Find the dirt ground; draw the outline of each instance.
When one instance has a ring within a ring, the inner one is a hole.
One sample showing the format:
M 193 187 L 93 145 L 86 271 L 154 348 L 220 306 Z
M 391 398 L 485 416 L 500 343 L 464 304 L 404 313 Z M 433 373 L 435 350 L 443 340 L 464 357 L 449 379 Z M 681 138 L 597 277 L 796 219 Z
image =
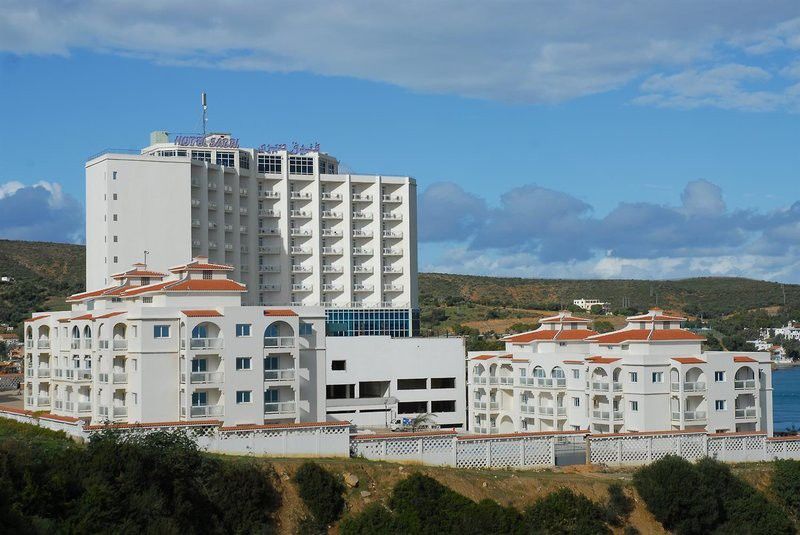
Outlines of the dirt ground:
M 666 533 L 661 526 L 646 509 L 631 485 L 632 470 L 606 470 L 596 467 L 578 466 L 535 471 L 473 470 L 422 466 L 418 465 L 368 461 L 357 459 L 317 459 L 316 461 L 335 473 L 350 473 L 358 476 L 359 482 L 357 488 L 348 488 L 346 499 L 347 513 L 360 511 L 371 502 L 386 502 L 394 485 L 410 474 L 417 471 L 434 478 L 443 484 L 475 501 L 487 498 L 522 509 L 537 499 L 563 487 L 568 487 L 596 501 L 606 500 L 608 486 L 614 482 L 621 483 L 636 504 L 629 523 L 645 534 L 661 534 Z M 279 514 L 279 533 L 291 534 L 296 532 L 296 526 L 302 517 L 303 505 L 291 480 L 295 470 L 304 461 L 299 459 L 275 459 L 267 461 L 272 464 L 277 474 L 283 497 L 283 501 Z M 334 526 L 331 533 L 338 532 Z

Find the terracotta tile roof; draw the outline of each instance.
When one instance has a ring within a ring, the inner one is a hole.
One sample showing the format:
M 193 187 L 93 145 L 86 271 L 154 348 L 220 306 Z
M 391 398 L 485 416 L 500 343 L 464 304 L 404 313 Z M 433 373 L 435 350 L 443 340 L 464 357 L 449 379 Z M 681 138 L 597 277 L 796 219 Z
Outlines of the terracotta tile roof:
M 221 317 L 224 315 L 216 310 L 182 310 L 181 312 L 188 317 Z
M 734 356 L 733 360 L 734 362 L 743 363 L 747 362 L 750 363 L 755 363 L 759 361 L 747 356 Z
M 290 428 L 302 428 L 325 427 L 348 427 L 352 424 L 348 422 L 290 422 L 288 423 L 262 424 L 244 424 L 232 426 L 225 426 L 220 428 L 220 431 L 225 432 L 229 432 L 253 430 L 264 430 Z
M 500 355 L 492 355 L 484 354 L 486 355 L 481 355 L 474 357 L 473 357 L 469 360 L 487 360 L 500 357 Z
M 684 317 L 667 315 L 663 314 L 645 314 L 626 317 L 627 321 L 684 321 L 687 319 Z M 660 309 L 653 309 L 653 311 L 660 311 Z
M 521 358 L 512 358 L 511 361 L 517 363 L 526 363 L 531 361 L 529 359 Z
M 178 273 L 188 271 L 232 271 L 234 270 L 233 266 L 222 264 L 216 264 L 207 262 L 207 257 L 196 257 L 196 259 L 191 262 L 169 268 L 169 271 L 173 273 Z
M 82 420 L 77 418 L 66 416 L 57 415 L 50 413 L 46 413 L 39 416 L 40 419 L 59 421 L 71 423 L 75 423 Z
M 184 279 L 166 286 L 164 290 L 168 292 L 189 291 L 231 291 L 242 292 L 246 291 L 246 286 L 235 281 L 227 279 Z
M 71 318 L 71 321 L 86 320 L 92 320 L 93 318 L 91 313 L 87 314 Z
M 563 363 L 566 364 L 582 364 L 585 362 L 581 360 L 564 360 Z
M 37 316 L 25 319 L 24 322 L 32 322 L 47 318 L 50 315 L 40 315 L 42 316 Z
M 97 297 L 103 295 L 106 291 L 112 290 L 116 288 L 116 286 L 111 286 L 113 287 L 109 287 L 93 291 L 80 293 L 69 296 L 66 300 L 66 302 L 80 301 L 81 300 L 93 297 Z
M 124 314 L 127 312 L 125 311 L 114 311 L 116 312 L 111 312 L 97 316 L 94 317 L 95 320 L 108 318 Z
M 585 329 L 572 329 L 568 330 L 560 330 L 555 338 L 560 341 L 564 341 L 583 340 L 591 336 L 598 334 L 597 331 Z
M 122 295 L 125 291 L 135 286 L 129 284 L 126 284 L 110 289 L 102 294 L 102 297 L 113 296 L 111 297 Z
M 675 357 L 671 359 L 683 364 L 704 364 L 707 362 L 697 357 Z
M 593 342 L 608 344 L 615 344 L 630 341 L 702 341 L 707 338 L 682 329 L 624 329 L 590 337 L 589 340 Z
M 466 440 L 504 439 L 509 438 L 535 436 L 566 435 L 585 435 L 589 434 L 589 430 L 568 430 L 564 431 L 552 431 L 530 432 L 499 434 L 493 434 L 489 435 L 485 434 L 465 435 L 456 436 L 458 441 Z
M 501 338 L 501 341 L 505 342 L 520 343 L 526 343 L 541 340 L 552 340 L 558 331 L 554 330 L 538 330 L 522 333 Z
M 166 273 L 138 268 L 135 268 L 130 270 L 111 275 L 111 278 L 115 279 L 119 279 L 127 277 L 134 277 L 138 278 L 145 277 L 151 277 L 162 278 L 168 275 Z
M 572 316 L 564 316 L 558 315 L 556 316 L 542 318 L 538 323 L 573 323 L 577 322 L 584 323 L 588 323 L 591 321 L 589 319 Z
M 608 364 L 616 362 L 622 359 L 620 358 L 613 358 L 598 356 L 591 357 L 587 357 L 585 360 L 593 364 Z
M 127 297 L 161 290 L 168 285 L 176 281 L 167 281 L 165 282 L 160 282 L 142 286 L 135 286 L 123 292 L 123 296 Z
M 287 309 L 267 309 L 263 311 L 264 316 L 287 317 L 294 316 L 298 314 L 291 310 Z
M 0 412 L 7 412 L 16 414 L 27 415 L 34 415 L 33 411 L 26 410 L 15 407 L 3 405 L 0 405 Z

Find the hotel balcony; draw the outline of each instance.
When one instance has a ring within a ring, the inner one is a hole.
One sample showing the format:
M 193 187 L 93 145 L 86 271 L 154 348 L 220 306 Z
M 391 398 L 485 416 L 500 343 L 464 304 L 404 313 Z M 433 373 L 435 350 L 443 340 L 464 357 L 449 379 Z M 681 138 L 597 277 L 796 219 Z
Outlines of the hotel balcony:
M 399 248 L 383 248 L 382 253 L 383 251 L 383 255 L 388 256 L 399 256 L 403 255 L 403 249 Z
M 194 418 L 203 417 L 222 416 L 224 412 L 224 405 L 218 404 L 213 405 L 198 405 L 189 407 L 189 417 Z M 187 417 L 187 412 L 186 407 L 181 407 L 181 417 Z
M 51 403 L 51 398 L 47 396 L 40 396 L 36 397 L 36 406 L 39 407 L 49 407 Z
M 683 411 L 683 420 L 687 422 L 692 421 L 705 421 L 707 417 L 706 411 Z M 681 420 L 681 412 L 672 411 L 671 418 L 673 422 L 677 422 Z
M 343 214 L 341 213 L 343 212 L 326 210 L 322 212 L 322 218 L 325 219 L 343 219 Z
M 192 219 L 191 226 L 194 228 L 199 228 L 201 224 L 201 223 L 199 219 Z
M 289 401 L 285 402 L 264 402 L 264 411 L 265 415 L 295 414 L 295 401 Z
M 746 380 L 734 380 L 734 386 L 735 390 L 752 390 L 756 389 L 756 379 L 748 379 Z
M 566 407 L 539 406 L 537 409 L 537 413 L 539 416 L 550 417 L 566 417 Z
M 233 190 L 232 186 L 228 185 L 224 185 L 224 189 L 223 187 L 225 193 L 232 193 L 233 191 Z
M 190 384 L 209 384 L 222 383 L 224 380 L 224 372 L 189 372 L 189 378 Z M 186 383 L 186 373 L 181 373 L 181 383 Z
M 127 350 L 128 347 L 127 340 L 123 339 L 115 339 L 113 340 L 112 341 L 112 350 L 115 351 L 123 351 Z
M 36 374 L 37 378 L 42 379 L 47 379 L 51 377 L 51 372 L 50 368 L 45 367 L 41 367 L 36 369 Z
M 301 254 L 305 255 L 312 254 L 312 248 L 307 246 L 291 246 L 290 249 L 290 253 L 293 254 Z
M 264 370 L 264 381 L 268 383 L 273 383 L 294 382 L 296 375 L 294 369 L 280 369 L 276 370 Z
M 313 197 L 311 193 L 301 192 L 297 192 L 293 191 L 291 192 L 290 193 L 290 199 L 295 200 L 309 200 Z
M 276 348 L 294 348 L 296 345 L 296 338 L 292 336 L 285 336 L 281 337 L 264 337 L 264 348 L 268 350 Z
M 401 267 L 385 266 L 384 265 L 383 272 L 383 273 L 392 274 L 392 273 L 396 273 L 398 274 L 403 272 L 403 270 Z
M 757 409 L 754 407 L 748 407 L 744 408 L 735 408 L 735 419 L 739 420 L 742 419 L 753 419 L 757 418 Z
M 224 207 L 224 212 L 228 213 L 232 213 L 233 211 L 233 206 L 229 204 L 225 204 Z
M 479 385 L 483 385 L 487 384 L 487 376 L 479 376 L 475 375 L 477 376 L 473 376 L 472 381 L 473 384 Z
M 214 350 L 223 348 L 223 338 L 190 338 L 189 343 L 189 348 L 192 350 Z M 186 343 L 182 340 L 182 346 Z
M 566 387 L 566 378 L 555 378 L 533 377 L 520 377 L 517 382 L 521 386 L 528 386 L 545 389 L 562 388 Z
M 304 236 L 311 236 L 313 232 L 309 229 L 295 228 L 291 228 L 290 231 L 291 236 L 301 237 Z
M 322 287 L 322 291 L 325 292 L 342 292 L 344 289 L 343 285 L 339 284 L 323 284 Z
M 485 401 L 474 401 L 473 404 L 473 409 L 478 410 L 486 410 L 487 408 L 487 402 Z
M 325 192 L 321 193 L 321 199 L 324 200 L 342 200 L 343 196 L 339 193 L 334 193 Z
M 375 289 L 373 285 L 361 284 L 354 284 L 353 287 L 353 291 L 356 292 L 371 292 Z
M 398 239 L 403 237 L 403 235 L 402 231 L 401 231 L 384 230 L 382 233 L 382 237 L 385 238 L 398 238 Z
M 373 249 L 371 248 L 355 247 L 357 248 L 353 248 L 353 252 L 352 254 L 356 256 L 371 255 L 373 254 Z
M 217 189 L 217 184 L 215 183 L 209 182 L 207 185 L 208 190 L 216 191 Z
M 244 197 L 248 196 L 248 190 L 245 188 L 240 188 L 239 192 L 240 196 Z
M 264 273 L 275 273 L 280 272 L 280 265 L 271 265 L 263 264 L 258 266 L 258 271 Z
M 25 343 L 25 348 L 27 349 L 31 349 L 34 347 L 34 343 L 33 340 L 26 340 Z
M 355 220 L 372 220 L 373 218 L 373 214 L 369 212 L 357 211 L 356 211 L 352 213 L 352 219 Z
M 127 418 L 128 414 L 128 407 L 124 406 L 99 406 L 98 409 L 98 413 L 100 417 L 110 420 L 114 420 Z
M 311 211 L 303 210 L 291 210 L 290 213 L 290 217 L 297 218 L 310 218 L 312 217 L 312 213 Z
M 381 200 L 386 203 L 390 202 L 393 203 L 400 203 L 403 201 L 403 197 L 399 195 L 381 195 Z
M 598 392 L 609 392 L 611 384 L 606 381 L 593 381 L 591 384 L 591 390 Z
M 687 393 L 704 392 L 706 391 L 707 387 L 705 382 L 683 382 L 683 392 Z M 671 392 L 679 392 L 681 388 L 681 383 L 671 383 Z
M 353 268 L 353 272 L 356 273 L 373 273 L 374 269 L 372 266 L 365 266 L 361 265 L 363 266 L 354 266 Z
M 322 250 L 322 254 L 325 255 L 341 255 L 343 251 L 342 248 L 338 247 L 323 247 Z
M 341 230 L 335 229 L 323 229 L 322 232 L 322 236 L 325 237 L 340 237 L 344 234 Z
M 403 219 L 403 215 L 399 213 L 385 212 L 382 215 L 382 219 L 386 221 L 398 221 Z
M 201 203 L 199 199 L 192 199 L 191 202 L 191 206 L 194 207 L 199 207 Z
M 280 217 L 280 210 L 268 209 L 261 209 L 263 210 L 259 210 L 259 216 L 261 217 L 265 217 L 276 218 Z
M 342 273 L 344 269 L 340 266 L 332 265 L 323 265 L 322 270 L 323 273 L 329 273 L 333 274 L 338 273 Z
M 80 340 L 78 339 L 72 339 L 70 343 L 70 348 L 73 349 L 80 349 Z
M 258 232 L 260 236 L 276 236 L 280 235 L 280 229 L 276 228 L 266 228 L 260 227 L 262 228 L 259 228 Z
M 366 194 L 353 194 L 352 196 L 352 200 L 358 202 L 371 202 L 372 200 L 372 195 Z
M 280 192 L 276 191 L 268 190 L 264 190 L 266 191 L 261 191 L 259 195 L 262 199 L 279 199 L 280 197 Z
M 292 284 L 291 288 L 293 292 L 309 292 L 313 291 L 313 285 L 308 284 L 296 283 Z
M 208 209 L 211 210 L 216 210 L 218 205 L 217 204 L 215 201 L 209 201 L 208 204 Z M 216 189 L 215 187 L 214 189 Z
M 259 286 L 258 287 L 260 291 L 264 291 L 275 292 L 280 291 L 281 287 L 279 284 L 259 284 Z
M 259 246 L 258 249 L 259 254 L 280 254 L 282 250 L 278 247 Z
M 405 289 L 403 285 L 389 284 L 384 284 L 383 287 L 384 292 L 401 292 Z
M 73 369 L 64 369 L 62 376 L 64 380 L 75 382 L 88 382 L 92 380 L 92 374 L 91 370 Z
M 247 215 L 248 213 L 248 208 L 246 207 L 240 207 L 239 210 L 240 215 Z
M 355 229 L 357 230 L 353 230 L 353 237 L 358 238 L 370 238 L 373 236 L 373 232 L 370 230 L 363 230 Z
M 294 264 L 291 268 L 291 272 L 294 273 L 309 273 L 313 271 L 312 267 L 299 264 Z

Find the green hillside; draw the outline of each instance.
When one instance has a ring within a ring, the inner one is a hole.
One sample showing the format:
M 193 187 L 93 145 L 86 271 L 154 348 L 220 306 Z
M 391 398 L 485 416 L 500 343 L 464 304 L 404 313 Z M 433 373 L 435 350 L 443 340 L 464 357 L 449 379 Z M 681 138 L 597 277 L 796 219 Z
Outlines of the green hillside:
M 554 310 L 568 306 L 576 298 L 593 298 L 611 303 L 612 310 L 643 310 L 656 305 L 666 309 L 680 311 L 691 316 L 717 317 L 740 311 L 784 305 L 784 293 L 788 308 L 800 308 L 800 286 L 740 278 L 714 277 L 656 281 L 636 280 L 578 280 L 503 278 L 433 273 L 420 274 L 420 301 L 424 307 L 470 303 L 495 307 L 510 307 L 523 309 Z

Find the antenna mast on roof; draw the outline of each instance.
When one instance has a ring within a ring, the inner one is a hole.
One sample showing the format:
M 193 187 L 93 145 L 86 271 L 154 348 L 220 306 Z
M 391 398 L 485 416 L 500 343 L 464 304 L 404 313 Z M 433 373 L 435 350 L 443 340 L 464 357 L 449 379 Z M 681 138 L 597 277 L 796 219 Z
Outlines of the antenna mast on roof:
M 207 116 L 207 97 L 205 92 L 201 92 L 201 102 L 203 111 L 202 114 L 202 121 L 203 137 L 205 138 L 206 134 Z

